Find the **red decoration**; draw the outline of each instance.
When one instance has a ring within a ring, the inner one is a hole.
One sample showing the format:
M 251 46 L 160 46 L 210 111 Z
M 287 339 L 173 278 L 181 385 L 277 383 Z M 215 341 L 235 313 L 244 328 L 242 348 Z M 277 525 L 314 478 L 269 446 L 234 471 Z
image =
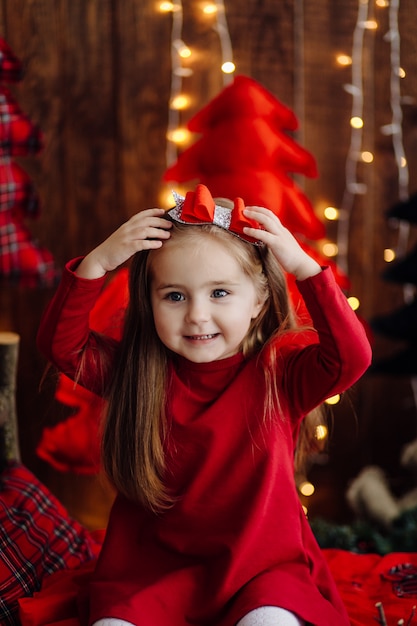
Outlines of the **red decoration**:
M 201 137 L 178 157 L 178 161 L 165 172 L 164 179 L 185 182 L 197 179 L 208 187 L 214 196 L 233 198 L 237 196 L 242 197 L 246 205 L 269 206 L 291 231 L 310 239 L 324 238 L 325 230 L 308 199 L 296 186 L 289 174 L 294 172 L 311 177 L 318 175 L 314 157 L 293 140 L 285 131 L 297 129 L 296 115 L 253 79 L 243 76 L 237 76 L 232 83 L 189 121 L 188 130 L 201 133 Z
M 24 222 L 24 216 L 36 217 L 39 213 L 39 204 L 37 195 L 26 172 L 10 158 L 38 153 L 42 146 L 42 135 L 40 130 L 22 111 L 9 90 L 0 83 L 0 267 L 0 276 L 18 281 L 26 286 L 51 285 L 57 280 L 52 254 L 33 240 L 29 231 Z M 15 82 L 21 79 L 21 65 L 5 41 L 0 38 L 0 82 Z

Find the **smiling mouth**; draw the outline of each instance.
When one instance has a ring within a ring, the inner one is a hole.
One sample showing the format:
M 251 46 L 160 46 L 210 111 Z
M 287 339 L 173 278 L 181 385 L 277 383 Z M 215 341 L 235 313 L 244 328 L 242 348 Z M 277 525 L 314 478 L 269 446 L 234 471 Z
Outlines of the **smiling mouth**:
M 214 333 L 216 334 L 195 335 L 190 336 L 186 336 L 187 339 L 192 340 L 197 340 L 195 341 L 204 340 L 209 340 L 214 338 L 217 337 L 218 333 Z

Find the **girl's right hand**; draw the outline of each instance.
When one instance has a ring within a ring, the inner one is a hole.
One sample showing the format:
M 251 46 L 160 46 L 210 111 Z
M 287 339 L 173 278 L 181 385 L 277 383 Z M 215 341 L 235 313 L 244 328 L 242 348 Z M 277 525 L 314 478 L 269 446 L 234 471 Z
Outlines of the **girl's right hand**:
M 166 212 L 158 207 L 141 211 L 133 216 L 105 240 L 95 248 L 82 260 L 75 273 L 82 278 L 93 279 L 100 278 L 108 272 L 117 268 L 137 252 L 144 250 L 160 248 L 165 240 L 171 236 L 169 230 L 173 224 L 162 217 Z

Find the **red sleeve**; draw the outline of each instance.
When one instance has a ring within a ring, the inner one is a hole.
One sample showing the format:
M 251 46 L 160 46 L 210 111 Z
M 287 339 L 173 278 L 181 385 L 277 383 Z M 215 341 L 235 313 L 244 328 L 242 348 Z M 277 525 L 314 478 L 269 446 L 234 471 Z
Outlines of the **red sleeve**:
M 108 382 L 117 342 L 113 339 L 90 329 L 89 320 L 90 313 L 106 281 L 106 277 L 93 280 L 84 279 L 77 276 L 74 271 L 81 259 L 75 259 L 67 264 L 63 272 L 62 278 L 57 290 L 42 317 L 37 337 L 37 344 L 39 349 L 58 370 L 96 394 L 103 395 Z
M 337 284 L 330 268 L 325 268 L 320 274 L 296 283 L 305 302 L 315 328 L 315 338 L 311 340 L 311 333 L 302 334 L 303 341 L 309 336 L 309 345 L 286 351 L 281 372 L 284 391 L 297 415 L 304 415 L 332 395 L 343 392 L 353 385 L 369 367 L 371 360 L 371 348 L 363 326 L 349 304 L 345 296 Z

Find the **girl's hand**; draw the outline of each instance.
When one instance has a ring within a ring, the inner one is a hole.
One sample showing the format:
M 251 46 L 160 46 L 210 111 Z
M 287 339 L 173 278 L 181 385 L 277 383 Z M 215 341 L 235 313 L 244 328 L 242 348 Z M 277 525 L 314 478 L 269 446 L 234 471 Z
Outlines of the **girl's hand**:
M 244 233 L 264 243 L 270 250 L 285 271 L 292 274 L 299 280 L 315 275 L 321 272 L 321 266 L 304 251 L 289 230 L 284 227 L 278 217 L 271 211 L 263 207 L 252 206 L 246 208 L 244 213 L 247 217 L 256 221 L 265 229 L 260 229 L 245 227 Z
M 121 226 L 103 242 L 91 251 L 82 261 L 76 270 L 76 274 L 83 278 L 93 279 L 102 277 L 108 272 L 115 269 L 126 261 L 137 252 L 144 250 L 161 248 L 164 240 L 169 239 L 172 223 L 162 217 L 166 211 L 159 208 L 153 208 L 144 210 L 136 214 Z

